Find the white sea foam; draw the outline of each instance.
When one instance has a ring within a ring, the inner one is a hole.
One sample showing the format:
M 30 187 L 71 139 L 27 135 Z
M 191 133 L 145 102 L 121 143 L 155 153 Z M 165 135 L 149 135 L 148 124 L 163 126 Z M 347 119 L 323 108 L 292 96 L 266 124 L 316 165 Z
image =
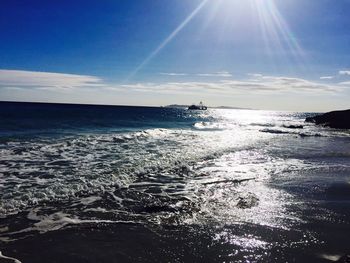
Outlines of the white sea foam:
M 149 171 L 155 167 L 163 167 L 172 166 L 174 161 L 181 162 L 195 161 L 197 159 L 225 149 L 229 146 L 234 147 L 239 147 L 247 143 L 243 140 L 249 135 L 243 133 L 234 135 L 226 131 L 217 131 L 214 137 L 210 134 L 198 134 L 190 130 L 149 129 L 144 131 L 126 134 L 90 135 L 86 136 L 62 138 L 55 142 L 47 140 L 27 141 L 20 144 L 16 143 L 3 152 L 0 159 L 6 165 L 0 166 L 0 172 L 7 175 L 1 178 L 2 190 L 0 208 L 1 214 L 11 214 L 42 202 L 72 198 L 81 192 L 90 194 L 107 191 L 116 185 L 127 186 L 131 183 L 144 171 Z M 115 138 L 129 139 L 124 143 L 115 142 Z
M 97 196 L 92 196 L 88 197 L 80 199 L 80 201 L 82 204 L 86 206 L 87 205 L 94 203 L 94 202 L 102 199 L 101 197 Z
M 5 259 L 6 261 L 6 262 L 21 263 L 21 261 L 19 261 L 19 260 L 12 257 L 10 257 L 3 255 L 1 251 L 0 252 L 0 259 Z
M 34 231 L 37 231 L 41 233 L 44 233 L 61 229 L 69 225 L 88 224 L 95 224 L 104 223 L 108 224 L 123 223 L 137 223 L 133 221 L 113 220 L 87 219 L 81 219 L 76 216 L 70 215 L 66 213 L 62 212 L 57 212 L 50 214 L 42 214 L 43 212 L 38 209 L 33 209 L 28 213 L 27 218 L 28 220 L 35 221 L 32 225 L 26 228 L 22 229 L 18 231 L 9 232 L 6 234 L 10 236 L 15 235 L 21 233 L 26 233 Z M 105 212 L 105 209 L 99 208 L 91 209 L 87 209 L 87 211 L 94 211 Z

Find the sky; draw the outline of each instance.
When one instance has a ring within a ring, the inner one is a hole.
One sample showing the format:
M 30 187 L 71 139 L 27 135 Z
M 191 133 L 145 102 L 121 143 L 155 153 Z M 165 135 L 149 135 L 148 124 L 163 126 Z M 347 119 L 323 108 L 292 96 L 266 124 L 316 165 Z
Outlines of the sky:
M 95 1 L 89 0 L 59 1 L 12 0 L 2 2 L 0 10 L 0 100 L 127 105 L 160 106 L 170 104 L 191 104 L 201 101 L 210 106 L 227 106 L 273 110 L 308 111 L 324 111 L 350 108 L 350 20 L 348 14 L 350 0 L 150 0 L 111 0 Z

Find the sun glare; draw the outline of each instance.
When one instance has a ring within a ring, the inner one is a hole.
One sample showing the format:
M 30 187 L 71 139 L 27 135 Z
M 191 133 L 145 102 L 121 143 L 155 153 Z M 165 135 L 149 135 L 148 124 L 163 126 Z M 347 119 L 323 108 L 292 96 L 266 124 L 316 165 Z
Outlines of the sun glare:
M 255 20 L 253 25 L 257 24 L 263 40 L 263 44 L 267 54 L 273 57 L 273 53 L 277 51 L 294 61 L 287 61 L 291 65 L 301 67 L 305 67 L 306 61 L 303 50 L 297 40 L 289 26 L 279 11 L 274 0 L 202 0 L 199 4 L 163 41 L 130 73 L 126 81 L 130 80 L 166 47 L 196 16 L 200 14 L 203 8 L 207 6 L 210 11 L 206 12 L 207 17 L 203 25 L 204 29 L 210 25 L 214 21 L 220 21 L 220 26 L 221 34 L 217 41 L 224 41 L 231 37 L 228 30 L 233 27 L 238 28 L 244 26 L 244 21 L 251 17 Z M 239 38 L 239 34 L 243 34 L 245 32 L 239 32 L 235 35 Z
M 306 58 L 302 48 L 290 27 L 280 12 L 274 0 L 247 0 L 243 1 L 239 0 L 221 0 L 211 2 L 215 7 L 211 9 L 216 11 L 210 16 L 219 16 L 226 17 L 222 19 L 222 21 L 226 20 L 223 24 L 223 30 L 229 26 L 233 26 L 232 24 L 238 23 L 242 26 L 246 26 L 244 21 L 248 21 L 248 18 L 254 21 L 253 25 L 258 25 L 258 30 L 262 37 L 264 46 L 266 53 L 271 55 L 278 50 L 290 55 L 295 60 L 289 62 L 299 66 L 305 66 Z

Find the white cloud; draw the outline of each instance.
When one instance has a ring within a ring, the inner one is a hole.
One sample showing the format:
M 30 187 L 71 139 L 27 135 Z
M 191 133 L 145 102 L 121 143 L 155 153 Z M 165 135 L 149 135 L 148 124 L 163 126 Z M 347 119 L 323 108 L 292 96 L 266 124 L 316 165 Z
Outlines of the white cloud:
M 268 90 L 272 90 L 280 92 L 311 92 L 309 91 L 316 92 L 334 92 L 339 91 L 339 87 L 335 85 L 329 85 L 315 82 L 307 80 L 300 78 L 287 77 L 281 76 L 265 76 L 261 74 L 250 74 L 254 77 L 249 81 L 253 81 L 250 83 L 256 85 L 255 89 Z
M 267 76 L 256 76 L 260 80 L 255 79 L 243 80 L 224 80 L 213 82 L 195 82 L 197 81 L 185 82 L 151 83 L 142 83 L 123 85 L 119 88 L 127 88 L 139 92 L 150 92 L 172 94 L 204 93 L 213 94 L 243 94 L 252 93 L 256 94 L 263 93 L 269 93 L 273 94 L 280 93 L 334 93 L 340 91 L 342 87 L 335 85 L 330 85 L 313 82 L 304 79 L 298 78 Z
M 232 77 L 232 74 L 226 71 L 218 71 L 220 72 L 210 73 L 205 73 L 191 74 L 185 73 L 167 72 L 163 72 L 159 73 L 160 75 L 171 76 L 192 76 L 209 77 L 221 77 L 225 78 Z
M 350 87 L 350 81 L 345 81 L 347 82 L 342 82 L 338 83 L 339 85 L 348 86 Z
M 321 76 L 320 79 L 323 80 L 327 80 L 332 79 L 335 77 L 333 76 Z
M 197 76 L 206 77 L 232 77 L 232 74 L 226 71 L 219 71 L 221 72 L 211 73 L 201 73 L 197 74 Z
M 226 95 L 233 94 L 274 94 L 278 93 L 282 94 L 291 93 L 336 93 L 350 84 L 347 82 L 332 85 L 328 84 L 314 82 L 299 78 L 269 76 L 265 76 L 261 74 L 249 74 L 250 78 L 243 80 L 226 79 L 226 76 L 230 73 L 224 72 L 218 72 L 215 76 L 223 75 L 222 79 L 207 81 L 189 81 L 175 82 L 153 83 L 136 83 L 124 85 L 110 84 L 106 83 L 100 78 L 93 76 L 56 73 L 25 71 L 13 70 L 0 70 L 0 88 L 10 90 L 28 89 L 32 89 L 46 91 L 60 91 L 64 93 L 74 89 L 83 88 L 99 88 L 105 92 L 112 91 L 132 92 L 168 94 L 197 94 L 204 93 L 217 95 L 222 94 Z
M 343 70 L 338 72 L 340 73 L 338 74 L 343 75 L 350 75 L 350 71 L 346 70 Z
M 27 88 L 50 89 L 68 89 L 84 87 L 102 87 L 105 85 L 101 79 L 97 77 L 93 76 L 84 75 L 66 74 L 60 73 L 38 72 L 33 71 L 11 70 L 0 70 L 0 88 Z
M 263 77 L 263 75 L 258 73 L 248 73 L 247 75 L 254 78 L 258 78 Z
M 186 76 L 189 74 L 183 73 L 159 73 L 160 75 L 173 76 Z

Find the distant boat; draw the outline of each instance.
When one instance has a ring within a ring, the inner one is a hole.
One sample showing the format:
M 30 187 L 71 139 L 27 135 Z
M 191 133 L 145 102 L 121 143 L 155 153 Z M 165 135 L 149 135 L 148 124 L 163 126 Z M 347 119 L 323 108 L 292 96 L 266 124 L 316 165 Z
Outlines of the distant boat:
M 202 102 L 200 102 L 199 105 L 196 105 L 194 104 L 188 107 L 188 110 L 207 110 L 207 107 L 205 105 L 204 106 Z

